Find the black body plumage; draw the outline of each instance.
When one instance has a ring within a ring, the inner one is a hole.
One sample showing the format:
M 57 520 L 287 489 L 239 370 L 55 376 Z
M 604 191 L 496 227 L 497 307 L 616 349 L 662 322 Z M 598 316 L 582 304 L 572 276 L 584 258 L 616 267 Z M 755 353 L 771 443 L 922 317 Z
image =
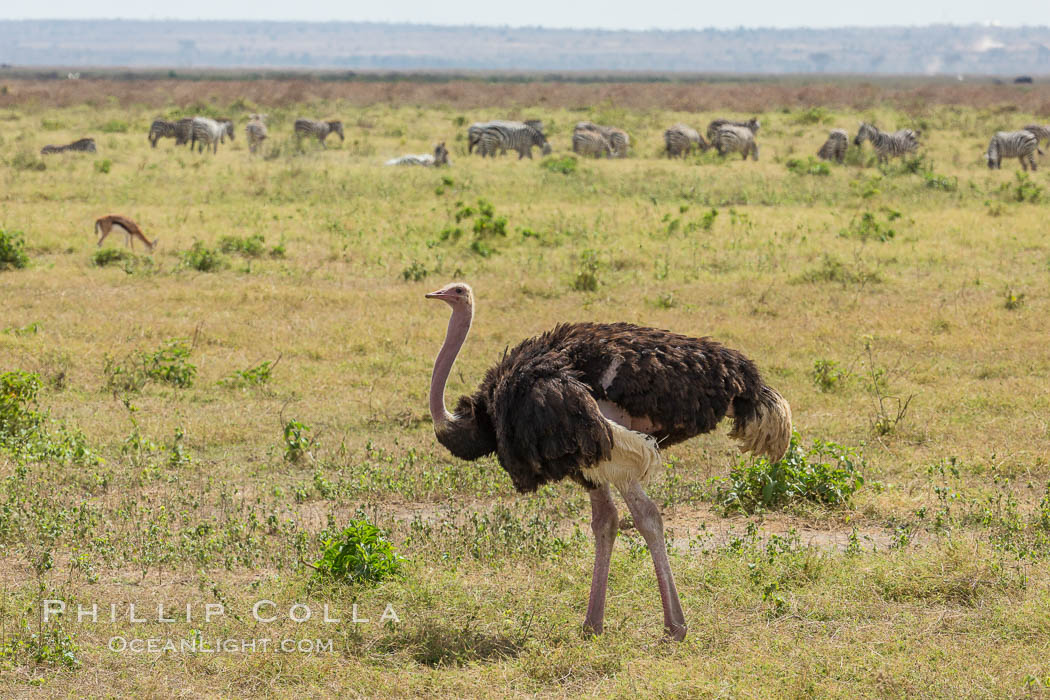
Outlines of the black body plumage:
M 589 488 L 596 487 L 580 471 L 610 458 L 614 433 L 600 411 L 597 401 L 609 401 L 636 419 L 647 420 L 651 427 L 645 430 L 665 447 L 710 431 L 732 410 L 735 432 L 759 416 L 760 407 L 774 392 L 766 387 L 754 363 L 740 353 L 708 338 L 693 338 L 661 330 L 624 323 L 605 324 L 577 323 L 560 325 L 513 348 L 486 375 L 475 394 L 459 398 L 452 420 L 437 429 L 438 440 L 458 458 L 475 459 L 494 452 L 519 492 L 529 492 L 546 483 L 570 478 Z

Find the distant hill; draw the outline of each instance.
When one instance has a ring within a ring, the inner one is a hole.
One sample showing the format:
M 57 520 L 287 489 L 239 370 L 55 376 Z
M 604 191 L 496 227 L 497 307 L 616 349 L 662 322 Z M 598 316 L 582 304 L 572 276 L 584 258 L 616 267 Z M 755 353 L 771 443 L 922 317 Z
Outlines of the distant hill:
M 1050 75 L 1050 27 L 1008 28 L 980 26 L 950 26 L 814 29 L 755 29 L 675 31 L 623 31 L 482 27 L 447 27 L 403 24 L 206 21 L 41 20 L 5 21 L 0 21 L 0 63 L 17 66 L 334 68 L 395 70 L 434 69 L 488 70 L 661 71 L 740 73 L 797 73 L 1037 75 Z

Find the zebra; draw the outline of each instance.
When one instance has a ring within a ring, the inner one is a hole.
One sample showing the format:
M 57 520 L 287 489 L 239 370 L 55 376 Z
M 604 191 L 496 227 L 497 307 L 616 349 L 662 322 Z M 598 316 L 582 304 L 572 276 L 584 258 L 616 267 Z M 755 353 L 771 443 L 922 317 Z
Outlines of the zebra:
M 313 136 L 317 138 L 323 148 L 326 148 L 325 140 L 330 133 L 337 133 L 342 141 L 345 141 L 342 122 L 337 120 L 333 121 L 321 121 L 302 118 L 298 118 L 294 124 L 294 132 L 298 143 L 301 144 L 301 138 L 304 136 Z
M 192 147 L 191 141 L 192 137 L 192 125 L 194 117 L 182 118 L 174 122 L 174 130 L 175 146 L 186 145 Z
M 916 151 L 918 147 L 918 138 L 921 132 L 910 129 L 905 129 L 890 133 L 881 131 L 876 127 L 868 123 L 862 123 L 854 140 L 855 145 L 860 146 L 865 139 L 870 140 L 876 151 L 879 163 L 887 161 L 889 157 L 901 157 L 908 153 Z
M 580 122 L 575 125 L 574 131 L 589 130 L 596 131 L 606 138 L 609 143 L 612 157 L 626 158 L 630 142 L 629 136 L 625 130 L 619 128 L 599 125 L 589 122 Z
M 532 127 L 541 133 L 543 132 L 543 122 L 540 120 L 527 120 L 520 122 L 501 120 L 495 120 L 487 122 L 478 122 L 471 124 L 468 128 L 468 154 L 472 153 L 479 143 L 483 132 L 490 127 L 508 126 L 512 126 L 524 123 L 525 124 Z
M 519 160 L 525 157 L 532 158 L 532 146 L 539 146 L 543 155 L 550 155 L 552 148 L 541 130 L 530 124 L 522 122 L 504 122 L 484 129 L 479 140 L 478 147 L 479 153 L 483 156 L 490 155 L 494 157 L 498 150 L 500 155 L 505 154 L 507 150 L 512 149 L 519 152 Z
M 847 131 L 843 129 L 833 129 L 829 134 L 827 139 L 817 153 L 818 157 L 823 160 L 832 160 L 839 163 L 843 163 L 848 147 L 848 143 L 849 139 Z
M 664 131 L 665 151 L 668 158 L 680 156 L 684 158 L 691 152 L 694 146 L 698 147 L 701 151 L 706 151 L 710 146 L 696 130 L 684 124 L 678 123 Z
M 229 135 L 233 140 L 233 123 L 229 120 L 218 121 L 203 117 L 195 117 L 192 121 L 192 126 L 190 148 L 199 142 L 198 152 L 202 152 L 208 146 L 212 147 L 213 153 L 217 153 L 218 144 L 223 141 L 225 135 Z
M 992 137 L 985 155 L 989 169 L 1000 169 L 1002 157 L 1018 157 L 1023 169 L 1027 171 L 1029 164 L 1034 172 L 1037 168 L 1034 156 L 1036 152 L 1043 153 L 1038 147 L 1038 137 L 1029 130 L 1022 130 L 1011 132 L 998 132 Z
M 259 115 L 252 115 L 253 117 L 246 125 L 245 129 L 249 145 L 249 149 L 251 153 L 255 153 L 257 149 L 268 136 L 267 129 L 262 119 Z
M 597 158 L 603 156 L 612 157 L 613 152 L 610 141 L 607 137 L 596 129 L 585 128 L 581 129 L 578 124 L 573 133 L 572 142 L 573 151 L 578 154 L 583 155 L 590 155 Z
M 753 135 L 757 135 L 760 125 L 757 117 L 754 117 L 745 122 L 741 121 L 733 121 L 725 118 L 713 120 L 708 126 L 706 134 L 709 141 L 713 142 L 718 131 L 723 126 L 736 126 L 746 128 L 751 131 Z
M 750 128 L 733 125 L 723 125 L 716 131 L 712 144 L 717 150 L 720 156 L 725 156 L 730 153 L 740 152 L 745 161 L 750 153 L 754 161 L 758 161 L 758 148 L 754 138 L 754 133 Z
M 449 165 L 448 151 L 443 141 L 435 146 L 434 154 L 407 155 L 389 160 L 385 164 L 389 166 L 416 165 L 425 166 L 429 167 L 434 166 Z
M 67 152 L 88 152 L 93 153 L 97 152 L 96 144 L 93 138 L 88 137 L 80 139 L 69 144 L 59 146 L 51 145 L 47 145 L 41 149 L 41 154 L 43 155 Z
M 1043 140 L 1047 140 L 1050 144 L 1050 125 L 1044 125 L 1030 124 L 1023 127 L 1023 130 L 1033 133 L 1037 138 L 1037 143 Z
M 160 138 L 177 138 L 176 123 L 157 118 L 153 121 L 150 128 L 148 138 L 152 148 L 156 148 L 157 143 Z

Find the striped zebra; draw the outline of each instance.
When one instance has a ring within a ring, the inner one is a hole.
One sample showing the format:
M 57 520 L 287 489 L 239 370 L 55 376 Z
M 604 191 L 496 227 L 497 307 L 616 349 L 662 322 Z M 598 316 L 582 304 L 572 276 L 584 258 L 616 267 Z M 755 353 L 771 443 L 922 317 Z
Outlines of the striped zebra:
M 708 126 L 706 134 L 709 141 L 713 142 L 718 131 L 723 126 L 736 126 L 746 128 L 751 131 L 753 135 L 757 135 L 760 127 L 758 118 L 754 117 L 747 121 L 734 121 L 727 119 L 717 119 L 712 121 Z
M 1050 125 L 1029 124 L 1023 127 L 1023 130 L 1033 133 L 1037 137 L 1037 142 L 1045 140 L 1050 144 Z
M 298 118 L 294 124 L 294 133 L 296 137 L 297 144 L 301 144 L 302 137 L 316 137 L 323 148 L 326 148 L 325 140 L 330 133 L 334 133 L 338 134 L 342 143 L 345 139 L 342 122 L 337 120 L 331 121 L 322 121 L 303 118 Z
M 599 158 L 603 155 L 607 157 L 612 157 L 613 152 L 610 140 L 603 134 L 595 129 L 585 128 L 580 129 L 578 124 L 572 135 L 572 143 L 573 151 L 577 154 Z
M 434 154 L 407 155 L 389 160 L 385 163 L 388 166 L 395 166 L 416 165 L 428 167 L 447 165 L 451 162 L 448 157 L 448 151 L 445 145 L 445 141 L 435 145 Z
M 468 139 L 468 154 L 472 153 L 480 142 L 482 134 L 485 130 L 491 127 L 514 126 L 523 123 L 536 129 L 541 133 L 543 132 L 543 122 L 540 120 L 526 120 L 523 122 L 519 122 L 503 120 L 496 120 L 487 122 L 477 122 L 470 125 L 467 133 Z
M 479 139 L 478 146 L 478 151 L 482 157 L 489 155 L 493 157 L 498 153 L 502 155 L 511 149 L 516 150 L 519 154 L 519 160 L 525 157 L 532 158 L 532 146 L 539 146 L 543 155 L 549 155 L 552 149 L 544 134 L 533 125 L 522 122 L 503 122 L 484 129 Z
M 67 152 L 87 152 L 94 153 L 98 151 L 94 139 L 89 137 L 80 139 L 69 144 L 57 146 L 53 145 L 47 145 L 41 149 L 41 154 L 43 155 Z
M 710 146 L 696 130 L 684 124 L 679 123 L 670 127 L 664 132 L 665 150 L 667 157 L 684 157 L 690 154 L 694 146 L 705 152 Z
M 1022 130 L 1011 132 L 998 132 L 992 137 L 985 155 L 989 169 L 1000 169 L 1002 158 L 1018 157 L 1023 169 L 1027 171 L 1029 164 L 1034 172 L 1037 168 L 1034 156 L 1036 152 L 1043 153 L 1038 147 L 1038 137 L 1029 130 Z
M 251 115 L 254 117 L 246 124 L 245 129 L 249 147 L 250 153 L 255 153 L 258 148 L 268 136 L 267 129 L 263 120 L 259 115 Z
M 833 129 L 829 134 L 825 142 L 817 152 L 818 158 L 825 160 L 832 160 L 838 163 L 843 163 L 848 147 L 848 143 L 849 139 L 847 131 L 843 129 Z
M 716 132 L 712 144 L 717 150 L 720 156 L 725 156 L 730 153 L 739 152 L 745 161 L 750 154 L 754 161 L 758 161 L 758 148 L 754 138 L 754 133 L 750 128 L 733 125 L 722 125 Z
M 603 135 L 609 142 L 611 151 L 613 157 L 626 158 L 630 142 L 629 136 L 625 130 L 619 128 L 600 125 L 589 122 L 580 122 L 575 125 L 574 131 L 585 130 L 591 130 L 596 131 Z
M 192 147 L 191 143 L 192 135 L 192 125 L 194 117 L 182 118 L 174 122 L 175 129 L 174 133 L 175 143 L 176 146 L 185 145 Z
M 157 118 L 153 121 L 150 128 L 148 138 L 152 148 L 156 148 L 157 143 L 160 138 L 176 138 L 176 123 Z
M 890 133 L 884 132 L 869 123 L 862 123 L 854 140 L 855 145 L 860 146 L 865 139 L 870 140 L 876 151 L 879 163 L 887 161 L 891 157 L 901 157 L 918 149 L 918 138 L 921 132 L 909 129 L 905 129 Z
M 219 121 L 203 117 L 196 117 L 192 119 L 191 130 L 191 137 L 190 148 L 199 143 L 197 152 L 202 152 L 209 145 L 216 154 L 219 143 L 223 141 L 225 136 L 229 135 L 232 141 L 234 131 L 232 121 L 228 120 Z

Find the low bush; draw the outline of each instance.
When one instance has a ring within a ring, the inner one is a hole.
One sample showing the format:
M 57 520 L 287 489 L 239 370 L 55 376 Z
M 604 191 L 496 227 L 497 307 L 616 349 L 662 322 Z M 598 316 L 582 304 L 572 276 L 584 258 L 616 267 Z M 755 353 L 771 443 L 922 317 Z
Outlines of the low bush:
M 863 461 L 854 449 L 818 439 L 807 449 L 802 448 L 800 437 L 796 431 L 792 437 L 788 451 L 782 459 L 772 462 L 766 458 L 749 461 L 742 459 L 718 487 L 716 497 L 718 503 L 727 511 L 739 510 L 748 513 L 761 509 L 775 509 L 796 501 L 806 501 L 828 506 L 839 506 L 849 503 L 853 494 L 863 485 L 864 479 L 860 471 Z
M 362 517 L 351 521 L 338 536 L 324 540 L 321 558 L 313 564 L 317 576 L 349 583 L 378 583 L 386 579 L 400 574 L 404 559 L 394 549 L 390 542 L 384 539 L 382 531 Z

